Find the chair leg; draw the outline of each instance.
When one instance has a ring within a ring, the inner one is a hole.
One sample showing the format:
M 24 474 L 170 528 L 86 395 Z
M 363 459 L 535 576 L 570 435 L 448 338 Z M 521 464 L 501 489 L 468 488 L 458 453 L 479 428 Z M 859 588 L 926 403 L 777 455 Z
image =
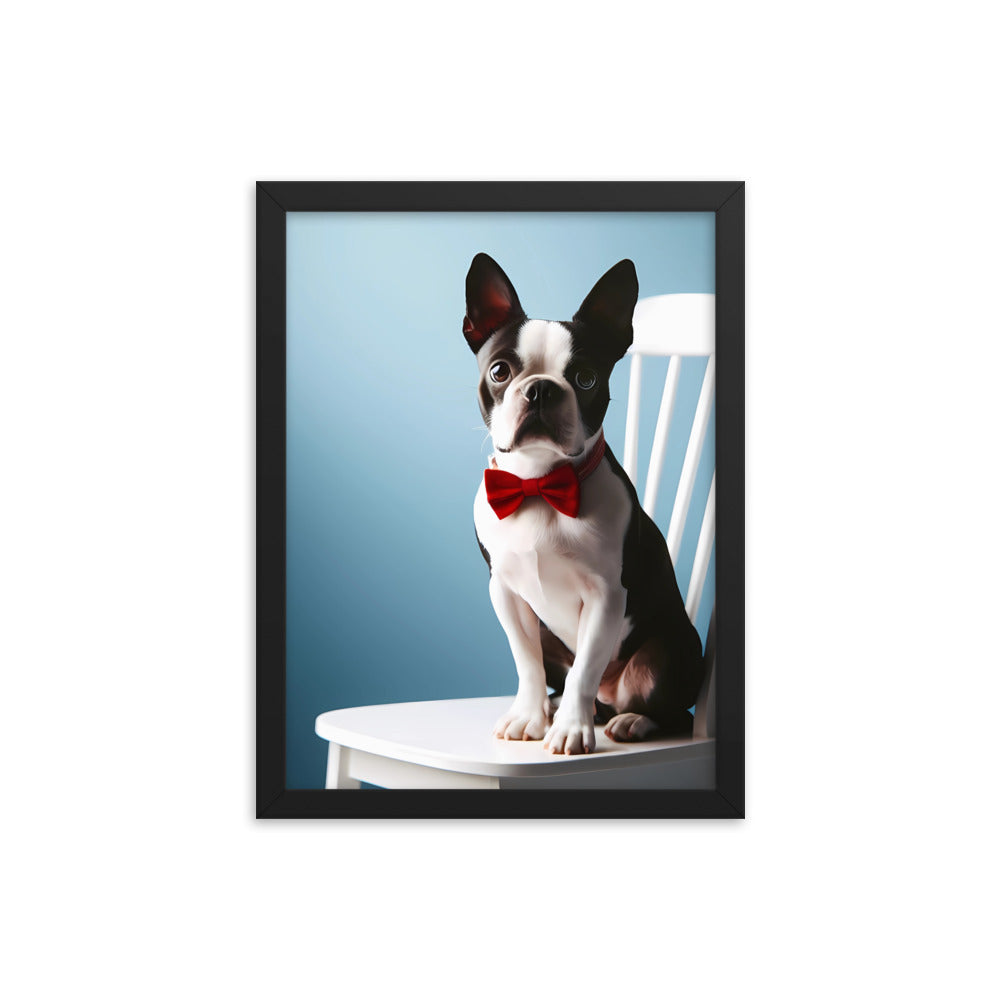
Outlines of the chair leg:
M 332 742 L 329 745 L 326 784 L 326 789 L 357 789 L 361 786 L 359 780 L 350 777 L 348 769 L 350 750 Z

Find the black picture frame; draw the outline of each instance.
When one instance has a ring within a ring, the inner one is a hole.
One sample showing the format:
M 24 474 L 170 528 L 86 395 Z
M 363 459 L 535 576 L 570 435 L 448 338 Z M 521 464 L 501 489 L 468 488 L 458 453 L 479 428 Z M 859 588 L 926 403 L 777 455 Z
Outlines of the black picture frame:
M 259 818 L 388 817 L 465 818 L 565 818 L 744 817 L 744 555 L 745 185 L 741 182 L 259 182 L 256 193 L 257 450 L 256 597 L 256 813 Z M 289 212 L 336 212 L 340 211 L 475 212 L 714 212 L 715 219 L 717 395 L 716 400 L 717 525 L 716 544 L 716 620 L 717 683 L 716 787 L 711 790 L 502 791 L 442 790 L 298 790 L 285 787 L 285 675 L 286 217 Z

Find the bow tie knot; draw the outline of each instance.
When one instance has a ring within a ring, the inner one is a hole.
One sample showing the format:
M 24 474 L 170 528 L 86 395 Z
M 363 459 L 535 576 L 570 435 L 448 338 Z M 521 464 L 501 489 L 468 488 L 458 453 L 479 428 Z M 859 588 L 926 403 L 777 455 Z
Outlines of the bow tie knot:
M 571 465 L 562 465 L 544 477 L 529 479 L 522 479 L 511 473 L 496 469 L 488 469 L 485 473 L 485 486 L 488 501 L 500 520 L 514 513 L 528 497 L 541 496 L 556 510 L 571 517 L 577 517 L 579 506 L 579 482 L 576 472 Z

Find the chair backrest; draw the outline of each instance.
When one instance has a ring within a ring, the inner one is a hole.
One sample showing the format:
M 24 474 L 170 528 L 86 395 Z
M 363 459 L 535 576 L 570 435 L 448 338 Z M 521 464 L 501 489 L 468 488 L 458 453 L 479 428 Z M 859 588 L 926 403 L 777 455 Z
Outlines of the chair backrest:
M 629 388 L 626 421 L 623 467 L 634 483 L 638 483 L 638 435 L 643 357 L 669 357 L 649 461 L 642 504 L 649 516 L 654 518 L 677 394 L 683 357 L 708 358 L 675 496 L 666 539 L 672 562 L 676 562 L 690 510 L 696 477 L 714 401 L 715 377 L 715 297 L 711 294 L 668 294 L 639 299 L 634 313 Z M 715 537 L 715 478 L 714 469 L 700 528 L 685 604 L 690 620 L 696 621 Z M 694 735 L 714 735 L 714 614 L 706 649 L 707 670 L 705 683 L 696 710 Z

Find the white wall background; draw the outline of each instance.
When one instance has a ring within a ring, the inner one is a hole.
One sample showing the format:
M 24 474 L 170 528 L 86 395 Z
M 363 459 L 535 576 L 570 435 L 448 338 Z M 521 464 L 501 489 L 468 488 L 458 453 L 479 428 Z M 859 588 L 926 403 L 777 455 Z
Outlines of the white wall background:
M 985 996 L 995 989 L 997 643 L 997 189 L 995 37 L 988 4 L 851 3 L 543 4 L 508 2 L 487 5 L 177 4 L 22 4 L 7 10 L 0 52 L 3 109 L 2 320 L 0 327 L 2 700 L 4 977 L 13 996 L 194 997 L 615 994 L 823 996 Z M 747 179 L 748 185 L 748 820 L 743 823 L 262 823 L 252 817 L 252 489 L 253 183 L 256 179 L 467 178 Z

